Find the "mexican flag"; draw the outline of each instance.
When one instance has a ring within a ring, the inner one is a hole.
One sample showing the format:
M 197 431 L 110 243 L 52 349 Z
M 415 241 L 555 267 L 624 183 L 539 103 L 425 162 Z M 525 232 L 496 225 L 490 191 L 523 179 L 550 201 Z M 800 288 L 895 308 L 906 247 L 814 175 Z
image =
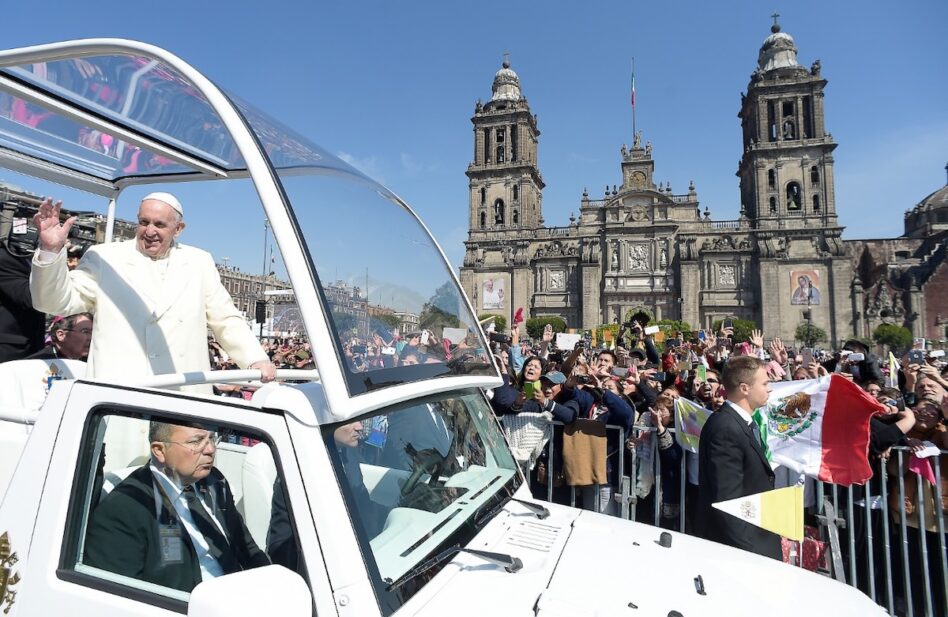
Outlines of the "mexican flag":
M 708 418 L 713 412 L 692 401 L 680 397 L 675 399 L 675 413 L 676 439 L 682 448 L 693 453 L 697 453 L 701 431 Z
M 766 406 L 758 410 L 761 418 L 760 429 L 767 447 L 768 457 L 774 465 L 783 465 L 795 471 L 823 481 L 845 486 L 864 483 L 872 474 L 868 461 L 869 431 L 869 419 L 874 413 L 884 411 L 885 407 L 852 382 L 836 373 L 816 380 L 787 381 L 772 384 L 772 394 Z

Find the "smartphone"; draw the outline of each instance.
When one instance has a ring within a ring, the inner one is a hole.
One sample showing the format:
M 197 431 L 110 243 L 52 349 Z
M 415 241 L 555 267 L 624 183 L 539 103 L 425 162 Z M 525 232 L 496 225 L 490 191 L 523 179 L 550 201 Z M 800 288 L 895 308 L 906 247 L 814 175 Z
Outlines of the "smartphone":
M 705 341 L 706 339 L 706 334 L 704 330 L 702 330 L 698 332 L 698 336 L 697 338 L 701 341 Z
M 353 354 L 365 354 L 367 351 L 367 347 L 364 345 L 352 345 L 350 349 Z
M 629 368 L 615 367 L 611 371 L 613 375 L 621 378 L 625 378 L 628 374 Z
M 865 361 L 865 355 L 859 352 L 855 352 L 848 355 L 847 360 L 852 364 L 859 362 Z M 924 352 L 922 352 L 922 362 L 924 362 Z
M 928 356 L 933 359 L 936 358 L 941 358 L 945 356 L 945 351 L 943 350 L 935 350 L 930 352 L 929 352 Z
M 908 355 L 910 364 L 925 365 L 925 352 L 919 349 L 915 349 L 910 351 Z M 854 354 L 850 354 L 850 360 Z
M 429 341 L 430 335 L 428 331 L 427 330 L 423 330 L 421 334 L 420 343 L 422 345 L 427 345 Z
M 651 326 L 649 326 L 644 329 L 644 334 L 647 335 L 653 335 L 659 332 L 660 330 L 659 326 L 655 325 Z
M 657 372 L 653 374 L 653 379 L 660 382 L 664 382 L 665 381 L 667 376 L 665 372 Z
M 384 346 L 386 347 L 382 347 L 381 352 L 382 355 L 392 355 L 392 356 L 396 354 L 396 350 L 394 347 L 388 346 Z
M 525 382 L 524 387 L 524 395 L 526 399 L 533 399 L 536 393 L 542 390 L 542 384 L 538 381 L 533 382 Z
M 733 320 L 731 319 L 725 319 L 723 322 L 722 327 L 725 328 L 732 328 L 733 330 Z
M 814 361 L 812 349 L 808 348 L 804 348 L 801 352 L 802 358 L 802 362 L 804 366 L 807 366 Z
M 681 343 L 682 342 L 678 339 L 670 339 L 666 341 L 666 347 L 680 347 Z
M 705 382 L 707 379 L 707 367 L 703 364 L 699 364 L 695 367 L 696 381 Z

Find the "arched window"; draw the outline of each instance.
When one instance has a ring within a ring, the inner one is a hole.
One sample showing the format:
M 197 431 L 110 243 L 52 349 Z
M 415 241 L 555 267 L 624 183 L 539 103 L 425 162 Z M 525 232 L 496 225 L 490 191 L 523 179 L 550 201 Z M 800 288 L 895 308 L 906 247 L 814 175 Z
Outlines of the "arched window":
M 819 212 L 820 210 L 820 199 L 819 195 L 813 195 L 812 198 L 812 208 L 814 212 Z
M 519 199 L 519 187 L 518 185 L 514 185 L 512 189 L 512 196 L 515 201 Z
M 782 127 L 782 134 L 784 140 L 792 140 L 796 139 L 796 129 L 793 120 L 789 119 L 784 119 Z
M 504 225 L 504 203 L 502 199 L 497 199 L 494 203 L 494 221 L 495 225 Z
M 481 212 L 480 215 L 480 228 L 483 228 L 482 229 L 486 227 L 486 212 Z
M 810 170 L 810 179 L 812 185 L 819 185 L 820 181 L 820 175 L 819 170 L 817 166 L 812 166 Z
M 776 213 L 777 209 L 776 202 L 776 198 L 772 196 L 769 198 L 769 202 L 770 212 L 772 213 Z
M 774 169 L 768 169 L 768 187 L 772 189 L 776 187 L 776 175 Z
M 802 209 L 802 198 L 800 186 L 797 182 L 791 182 L 787 184 L 786 193 L 786 206 L 788 211 L 794 211 Z
M 515 225 L 519 225 L 519 214 L 518 210 L 514 209 L 512 212 L 512 224 Z
M 486 188 L 482 187 L 480 190 L 480 201 L 481 205 L 482 205 L 486 203 Z

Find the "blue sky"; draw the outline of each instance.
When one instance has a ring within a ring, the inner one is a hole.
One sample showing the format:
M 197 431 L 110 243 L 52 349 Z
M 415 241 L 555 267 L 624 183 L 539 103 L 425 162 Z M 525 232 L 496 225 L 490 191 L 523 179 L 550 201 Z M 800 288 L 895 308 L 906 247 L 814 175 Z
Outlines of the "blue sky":
M 541 129 L 538 161 L 546 184 L 543 209 L 547 224 L 562 225 L 577 208 L 584 186 L 597 198 L 605 185 L 619 183 L 619 147 L 630 142 L 629 65 L 635 55 L 639 128 L 654 145 L 657 181 L 671 181 L 674 192 L 685 192 L 691 179 L 715 219 L 736 218 L 740 206 L 736 170 L 741 151 L 738 105 L 776 9 L 784 30 L 795 38 L 802 65 L 819 58 L 829 84 L 826 91 L 827 127 L 839 144 L 836 153 L 836 204 L 847 238 L 889 237 L 901 234 L 904 211 L 944 184 L 948 148 L 948 83 L 946 79 L 948 4 L 942 0 L 904 2 L 743 1 L 635 2 L 401 2 L 167 1 L 157 4 L 106 1 L 46 3 L 41 22 L 29 3 L 8 3 L 4 8 L 4 47 L 94 36 L 120 36 L 155 43 L 182 56 L 214 80 L 374 176 L 408 201 L 429 225 L 454 265 L 460 265 L 467 228 L 467 167 L 473 153 L 471 117 L 476 99 L 488 100 L 493 76 L 507 50 Z M 210 209 L 191 207 L 188 218 L 199 227 L 214 228 Z M 96 198 L 62 192 L 73 207 L 98 208 Z M 45 194 L 45 185 L 0 171 L 0 177 Z M 232 261 L 259 270 L 259 251 L 248 250 L 246 256 L 231 256 Z M 185 197 L 193 203 L 213 199 L 221 189 L 196 189 Z

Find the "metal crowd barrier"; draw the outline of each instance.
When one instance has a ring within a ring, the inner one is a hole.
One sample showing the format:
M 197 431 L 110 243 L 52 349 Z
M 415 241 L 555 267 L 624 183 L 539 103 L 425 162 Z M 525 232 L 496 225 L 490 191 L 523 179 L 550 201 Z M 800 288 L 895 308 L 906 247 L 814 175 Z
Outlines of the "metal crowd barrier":
M 888 461 L 877 461 L 872 471 L 879 476 L 880 495 L 873 495 L 870 485 L 844 487 L 806 479 L 815 501 L 807 510 L 807 520 L 820 530 L 820 541 L 825 542 L 830 557 L 828 569 L 819 571 L 860 589 L 892 615 L 943 617 L 948 614 L 948 549 L 946 545 L 946 516 L 941 485 L 941 461 L 948 451 L 929 458 L 935 480 L 934 486 L 917 473 L 905 473 L 912 451 L 906 447 L 894 447 Z M 613 462 L 618 465 L 617 484 L 607 486 L 615 506 L 604 507 L 600 497 L 600 485 L 591 489 L 592 503 L 582 503 L 584 508 L 687 533 L 687 504 L 687 463 L 689 454 L 682 452 L 679 471 L 678 512 L 674 517 L 662 517 L 663 498 L 662 467 L 654 427 L 635 425 L 631 434 L 637 451 L 628 450 L 623 427 L 607 425 L 607 439 L 617 439 L 620 446 Z M 547 459 L 546 500 L 578 505 L 577 487 L 571 485 L 564 500 L 563 490 L 557 496 L 554 481 L 561 470 L 554 469 L 555 439 L 550 439 L 545 448 Z M 644 497 L 639 497 L 638 473 L 642 459 L 651 466 L 653 486 Z M 906 485 L 915 481 L 916 526 L 911 525 L 912 516 L 906 509 Z M 792 541 L 791 556 L 796 555 L 795 565 L 803 567 L 803 547 Z M 652 500 L 651 513 L 642 513 L 639 508 L 643 500 Z M 931 486 L 933 508 L 926 503 L 926 485 Z M 890 466 L 903 471 L 896 479 L 891 477 Z M 890 510 L 890 498 L 898 503 L 898 511 Z M 930 522 L 935 531 L 926 531 Z M 563 427 L 562 423 L 553 422 L 554 427 Z

